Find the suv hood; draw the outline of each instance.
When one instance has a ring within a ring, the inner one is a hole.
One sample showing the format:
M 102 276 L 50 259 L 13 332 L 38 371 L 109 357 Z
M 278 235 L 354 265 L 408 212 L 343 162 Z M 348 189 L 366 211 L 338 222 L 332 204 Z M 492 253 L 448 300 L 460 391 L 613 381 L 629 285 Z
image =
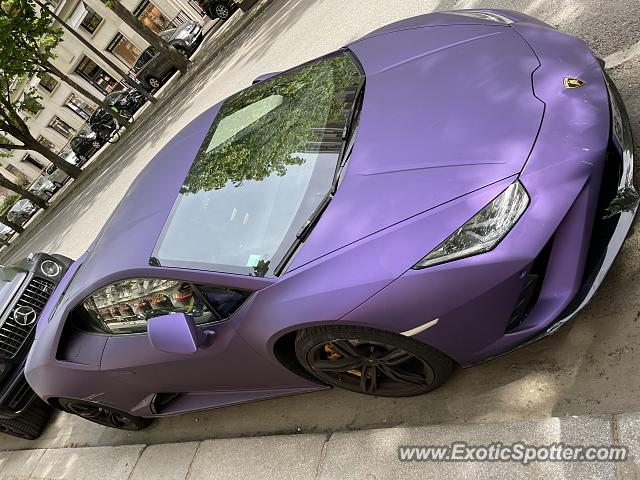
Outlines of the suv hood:
M 378 32 L 348 46 L 361 63 L 366 75 L 363 105 L 355 143 L 344 178 L 333 200 L 290 266 L 290 270 L 397 223 L 521 171 L 532 148 L 542 120 L 544 104 L 534 96 L 532 89 L 532 73 L 539 65 L 537 58 L 522 37 L 509 26 L 490 22 L 471 24 L 404 28 L 398 23 L 395 30 Z

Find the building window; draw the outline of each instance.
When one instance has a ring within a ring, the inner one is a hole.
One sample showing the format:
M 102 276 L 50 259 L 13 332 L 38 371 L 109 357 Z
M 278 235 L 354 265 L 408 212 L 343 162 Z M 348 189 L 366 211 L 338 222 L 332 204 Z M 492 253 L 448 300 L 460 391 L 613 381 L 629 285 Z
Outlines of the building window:
M 102 17 L 96 13 L 93 9 L 85 5 L 87 12 L 82 21 L 80 25 L 89 33 L 93 34 L 102 21 Z
M 35 167 L 40 170 L 44 168 L 44 164 L 43 164 L 35 158 L 28 154 L 21 160 L 24 162 L 29 163 Z
M 94 111 L 95 109 L 91 104 L 77 95 L 73 93 L 66 99 L 65 106 L 71 110 L 83 119 L 87 120 Z
M 72 28 L 76 28 L 81 27 L 92 35 L 94 33 L 102 21 L 102 17 L 99 15 L 90 7 L 85 3 L 81 1 L 76 7 L 69 17 L 66 23 Z
M 119 32 L 113 39 L 107 47 L 107 50 L 113 54 L 129 67 L 132 67 L 142 51 Z
M 59 82 L 51 75 L 45 72 L 41 72 L 38 76 L 40 80 L 39 84 L 41 88 L 50 93 L 55 89 Z
M 55 152 L 57 151 L 57 148 L 55 144 L 45 137 L 41 135 L 37 137 L 37 141 L 42 145 L 49 149 L 50 151 Z
M 12 164 L 8 164 L 3 168 L 16 177 L 19 178 L 24 177 L 24 173 Z
M 110 93 L 119 84 L 115 79 L 88 57 L 84 56 L 76 68 L 75 72 L 94 86 L 104 94 Z
M 73 137 L 77 132 L 68 124 L 55 115 L 50 122 L 48 126 L 63 136 L 69 139 Z
M 171 22 L 155 5 L 147 0 L 143 0 L 133 12 L 133 15 L 137 16 L 145 25 L 156 33 L 158 33 L 166 29 L 171 28 Z

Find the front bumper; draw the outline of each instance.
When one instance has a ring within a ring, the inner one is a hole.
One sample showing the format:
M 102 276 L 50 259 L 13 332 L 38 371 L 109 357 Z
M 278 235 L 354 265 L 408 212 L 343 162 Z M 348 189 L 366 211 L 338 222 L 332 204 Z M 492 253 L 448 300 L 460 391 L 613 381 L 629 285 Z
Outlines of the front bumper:
M 620 93 L 612 80 L 606 73 L 604 73 L 610 99 L 612 112 L 618 108 L 622 123 L 622 132 L 623 140 L 620 154 L 618 158 L 619 172 L 616 195 L 605 210 L 605 217 L 613 222 L 606 232 L 604 237 L 596 245 L 592 245 L 591 261 L 587 264 L 580 289 L 571 301 L 553 323 L 533 338 L 510 349 L 469 366 L 485 362 L 531 344 L 552 334 L 578 314 L 592 299 L 601 285 L 614 262 L 631 230 L 635 220 L 639 203 L 639 197 L 633 181 L 634 146 L 630 121 Z M 601 192 L 606 191 L 606 185 L 602 184 Z

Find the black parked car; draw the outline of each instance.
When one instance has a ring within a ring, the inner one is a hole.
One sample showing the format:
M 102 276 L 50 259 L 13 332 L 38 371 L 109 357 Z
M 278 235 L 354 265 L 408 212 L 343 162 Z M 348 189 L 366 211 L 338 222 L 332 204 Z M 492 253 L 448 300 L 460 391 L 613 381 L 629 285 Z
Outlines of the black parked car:
M 105 98 L 105 104 L 125 118 L 129 119 L 144 103 L 145 99 L 139 92 L 132 88 L 109 93 Z M 98 107 L 89 118 L 88 123 L 92 131 L 94 131 L 102 142 L 115 143 L 120 138 L 118 133 L 120 126 L 115 118 L 108 113 L 104 107 Z
M 238 8 L 238 6 L 234 0 L 204 0 L 199 2 L 200 7 L 202 8 L 209 18 L 214 19 L 218 18 L 224 20 L 228 19 Z
M 131 118 L 136 111 L 142 106 L 145 100 L 144 96 L 133 88 L 128 88 L 130 89 L 121 90 L 110 93 L 105 97 L 105 104 L 112 108 L 125 118 Z M 89 122 L 91 124 L 96 122 L 101 117 L 106 115 L 112 118 L 105 110 L 103 107 L 98 107 L 91 116 Z
M 94 132 L 89 124 L 84 124 L 75 137 L 71 139 L 70 144 L 72 150 L 79 160 L 84 163 L 100 149 L 106 142 L 106 141 L 103 137 L 98 135 Z
M 68 257 L 38 253 L 30 256 L 9 267 L 0 266 L 0 431 L 15 436 L 28 439 L 38 438 L 50 415 L 50 407 L 38 398 L 26 382 L 23 371 L 27 356 L 33 340 L 36 323 L 49 297 L 72 262 Z
M 149 47 L 141 53 L 133 67 L 136 77 L 147 90 L 151 91 L 160 87 L 164 81 L 175 69 L 173 65 L 168 59 L 161 55 L 152 47 Z M 196 21 L 188 21 L 176 28 L 170 29 L 163 31 L 159 35 L 161 38 L 171 44 L 174 48 L 187 57 L 193 53 L 202 41 L 202 27 Z

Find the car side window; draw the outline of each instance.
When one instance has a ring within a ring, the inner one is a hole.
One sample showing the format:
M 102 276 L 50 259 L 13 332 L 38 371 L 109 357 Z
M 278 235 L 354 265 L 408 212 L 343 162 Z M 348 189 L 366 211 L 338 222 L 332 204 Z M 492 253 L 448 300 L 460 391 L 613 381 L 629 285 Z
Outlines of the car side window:
M 195 285 L 189 282 L 152 278 L 137 278 L 114 283 L 93 293 L 82 304 L 76 323 L 81 329 L 106 333 L 117 334 L 141 333 L 147 331 L 147 321 L 153 317 L 178 312 L 187 313 L 193 316 L 196 324 L 201 324 L 224 320 L 233 314 L 249 296 L 249 292 L 241 291 L 218 286 Z

